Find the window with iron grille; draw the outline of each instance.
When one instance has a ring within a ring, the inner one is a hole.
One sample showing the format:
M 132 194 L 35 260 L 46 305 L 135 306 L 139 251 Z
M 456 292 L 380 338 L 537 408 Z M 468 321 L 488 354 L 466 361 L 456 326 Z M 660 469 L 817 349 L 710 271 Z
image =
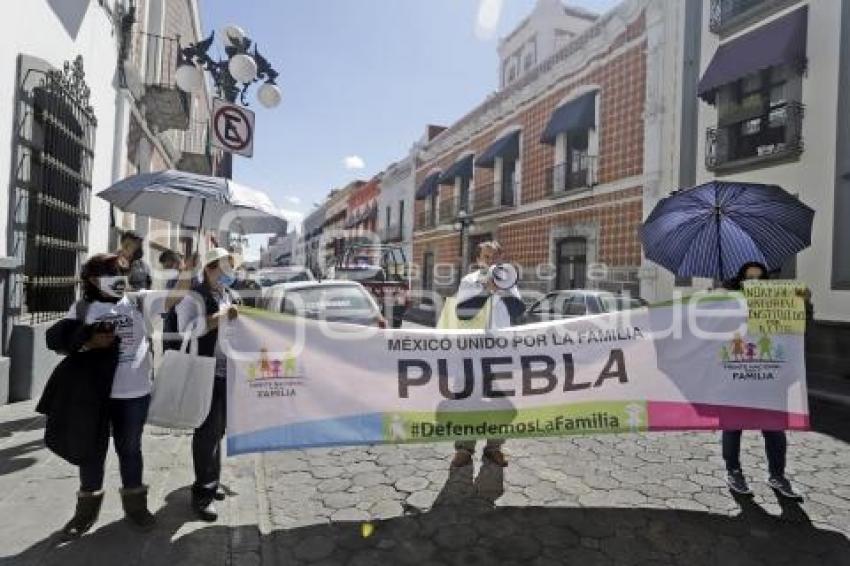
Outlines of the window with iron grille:
M 798 156 L 803 151 L 802 128 L 803 108 L 800 102 L 802 76 L 783 66 L 777 66 L 747 76 L 718 90 L 717 98 L 718 126 L 707 131 L 707 168 L 713 170 L 728 165 L 741 167 L 748 164 L 757 165 L 764 161 Z
M 20 267 L 11 279 L 7 298 L 8 314 L 23 323 L 36 323 L 60 316 L 76 300 L 81 263 L 87 251 L 96 119 L 91 107 L 81 56 L 58 71 L 37 58 L 20 56 L 19 69 L 15 155 L 15 181 L 12 187 L 10 254 L 18 259 Z

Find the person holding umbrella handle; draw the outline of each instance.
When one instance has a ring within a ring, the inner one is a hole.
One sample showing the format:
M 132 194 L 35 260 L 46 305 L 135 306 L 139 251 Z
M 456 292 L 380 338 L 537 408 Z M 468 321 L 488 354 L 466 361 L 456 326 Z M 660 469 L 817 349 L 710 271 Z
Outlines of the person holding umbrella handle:
M 787 440 L 785 432 L 781 430 L 763 430 L 762 434 L 764 438 L 766 455 L 768 462 L 769 475 L 768 484 L 779 496 L 792 501 L 802 502 L 803 497 L 795 491 L 785 474 L 787 447 Z M 732 492 L 743 495 L 751 495 L 752 491 L 741 468 L 740 455 L 742 430 L 723 430 L 721 440 L 723 457 L 727 471 L 726 483 Z M 765 279 L 769 278 L 767 269 L 763 264 L 756 262 L 748 262 L 742 266 L 734 279 L 725 283 L 724 287 L 729 290 L 741 291 L 744 281 L 749 280 Z M 804 295 L 807 305 L 807 317 L 810 310 L 808 299 L 810 295 L 807 290 Z

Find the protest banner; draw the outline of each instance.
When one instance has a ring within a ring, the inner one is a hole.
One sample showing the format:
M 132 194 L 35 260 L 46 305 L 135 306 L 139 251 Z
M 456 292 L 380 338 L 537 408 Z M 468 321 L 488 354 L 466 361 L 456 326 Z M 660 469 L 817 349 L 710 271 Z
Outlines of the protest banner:
M 294 318 L 252 309 L 242 309 L 239 318 L 222 329 L 225 351 L 229 358 L 228 403 L 228 454 L 304 447 L 400 442 L 449 441 L 487 437 L 511 438 L 646 431 L 726 429 L 808 429 L 808 420 L 802 335 L 782 325 L 754 334 L 742 293 L 705 296 L 651 308 L 492 331 L 456 330 L 383 330 Z

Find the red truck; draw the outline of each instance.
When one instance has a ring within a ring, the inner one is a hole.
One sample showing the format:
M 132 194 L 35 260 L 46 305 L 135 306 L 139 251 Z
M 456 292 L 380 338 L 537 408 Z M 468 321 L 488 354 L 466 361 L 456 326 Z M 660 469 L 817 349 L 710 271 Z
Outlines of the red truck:
M 342 254 L 328 273 L 329 278 L 359 282 L 369 291 L 380 307 L 383 315 L 394 328 L 401 328 L 404 315 L 410 304 L 410 270 L 403 248 L 398 245 L 376 244 L 351 244 Z

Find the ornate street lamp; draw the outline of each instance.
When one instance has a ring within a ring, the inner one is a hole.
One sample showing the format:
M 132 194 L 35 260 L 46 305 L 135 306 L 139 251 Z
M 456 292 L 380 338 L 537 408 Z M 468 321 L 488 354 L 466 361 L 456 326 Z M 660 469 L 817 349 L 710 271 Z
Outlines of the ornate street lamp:
M 454 224 L 454 228 L 459 234 L 459 249 L 461 257 L 461 278 L 466 272 L 468 267 L 467 264 L 467 254 L 464 249 L 465 239 L 467 233 L 471 234 L 475 232 L 476 227 L 473 217 L 467 214 L 465 210 L 461 209 L 458 213 Z
M 265 108 L 274 108 L 281 102 L 282 94 L 275 81 L 279 74 L 259 52 L 254 42 L 238 26 L 228 25 L 222 31 L 224 50 L 227 55 L 227 60 L 215 60 L 207 53 L 214 42 L 214 32 L 205 40 L 189 45 L 181 50 L 175 78 L 178 87 L 185 92 L 197 92 L 204 86 L 204 71 L 208 71 L 211 75 L 219 95 L 230 102 L 240 101 L 245 106 L 249 105 L 246 96 L 249 87 L 260 80 L 264 81 L 257 92 L 257 98 Z

